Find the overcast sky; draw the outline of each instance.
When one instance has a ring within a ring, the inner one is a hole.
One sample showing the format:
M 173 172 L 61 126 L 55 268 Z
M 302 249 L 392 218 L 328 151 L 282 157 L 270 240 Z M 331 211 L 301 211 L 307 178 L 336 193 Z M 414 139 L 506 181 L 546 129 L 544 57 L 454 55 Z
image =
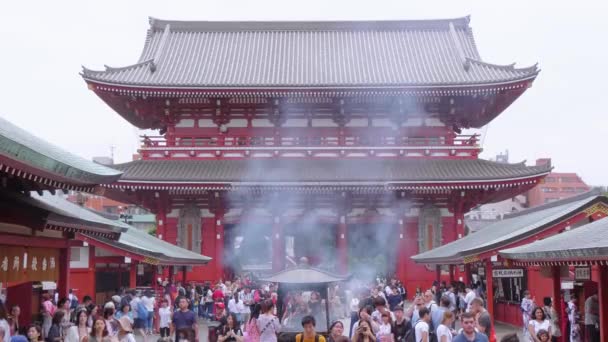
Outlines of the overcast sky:
M 136 62 L 143 47 L 149 16 L 165 19 L 196 20 L 373 20 L 447 18 L 470 15 L 477 45 L 484 60 L 493 63 L 526 66 L 538 62 L 542 71 L 531 89 L 484 129 L 484 158 L 493 158 L 499 151 L 509 150 L 511 163 L 527 160 L 529 164 L 541 157 L 552 157 L 556 171 L 579 173 L 588 184 L 608 185 L 607 139 L 608 135 L 607 87 L 608 39 L 608 1 L 501 1 L 323 0 L 293 0 L 143 1 L 128 0 L 81 1 L 42 1 L 6 1 L 0 11 L 0 116 L 49 141 L 86 158 L 110 154 L 110 146 L 115 146 L 115 159 L 119 162 L 129 161 L 138 144 L 138 131 L 89 91 L 79 75 L 82 65 L 100 70 L 104 65 L 123 66 Z

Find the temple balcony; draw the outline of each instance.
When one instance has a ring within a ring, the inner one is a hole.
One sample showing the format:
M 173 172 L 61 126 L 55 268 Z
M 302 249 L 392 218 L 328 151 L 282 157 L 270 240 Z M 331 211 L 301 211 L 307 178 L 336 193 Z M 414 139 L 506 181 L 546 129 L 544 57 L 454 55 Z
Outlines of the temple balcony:
M 479 144 L 479 135 L 474 135 L 460 135 L 453 137 L 424 137 L 378 136 L 369 137 L 355 136 L 231 136 L 194 137 L 180 136 L 169 137 L 161 136 L 142 136 L 142 145 L 139 152 L 144 159 L 165 158 L 213 158 L 224 157 L 228 158 L 251 157 L 407 157 L 476 158 L 481 151 Z

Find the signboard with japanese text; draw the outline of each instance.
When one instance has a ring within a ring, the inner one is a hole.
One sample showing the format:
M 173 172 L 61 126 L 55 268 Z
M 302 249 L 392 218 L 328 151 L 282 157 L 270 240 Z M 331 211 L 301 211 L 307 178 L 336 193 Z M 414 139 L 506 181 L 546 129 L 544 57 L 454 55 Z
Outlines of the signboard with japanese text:
M 591 268 L 589 267 L 575 267 L 575 280 L 591 280 Z
M 524 270 L 522 269 L 494 269 L 492 272 L 493 277 L 496 278 L 517 278 L 524 277 Z
M 16 247 L 0 246 L 0 282 L 44 281 L 57 281 L 59 272 L 59 249 L 54 249 L 27 247 Z

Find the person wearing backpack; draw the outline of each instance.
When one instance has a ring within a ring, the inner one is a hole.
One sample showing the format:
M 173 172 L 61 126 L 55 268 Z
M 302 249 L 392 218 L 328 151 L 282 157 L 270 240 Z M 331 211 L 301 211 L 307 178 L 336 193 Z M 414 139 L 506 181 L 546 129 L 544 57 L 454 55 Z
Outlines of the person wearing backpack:
M 424 307 L 419 310 L 419 315 L 420 319 L 414 324 L 413 329 L 413 334 L 406 335 L 406 342 L 430 342 L 430 329 L 429 324 L 431 321 L 430 311 L 428 308 Z
M 309 315 L 304 317 L 303 317 L 301 322 L 303 329 L 303 333 L 297 334 L 295 338 L 295 342 L 326 342 L 325 337 L 319 334 L 317 334 L 315 330 L 316 324 L 315 318 Z

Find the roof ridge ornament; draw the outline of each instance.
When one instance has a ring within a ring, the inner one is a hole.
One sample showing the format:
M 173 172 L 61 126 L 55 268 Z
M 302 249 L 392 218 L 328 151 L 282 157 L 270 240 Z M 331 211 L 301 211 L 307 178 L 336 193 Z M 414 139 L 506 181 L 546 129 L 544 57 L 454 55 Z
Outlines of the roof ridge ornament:
M 164 49 L 167 44 L 168 39 L 169 41 L 170 29 L 171 25 L 167 24 L 164 29 L 159 46 L 156 51 L 153 57 L 149 66 L 150 72 L 155 72 L 157 68 L 157 64 L 158 64 L 162 56 L 165 49 Z
M 453 22 L 450 21 L 449 26 L 450 34 L 453 41 L 455 45 L 462 63 L 463 63 L 463 67 L 466 72 L 470 69 L 471 63 L 469 59 L 465 56 L 464 50 L 458 38 Z

